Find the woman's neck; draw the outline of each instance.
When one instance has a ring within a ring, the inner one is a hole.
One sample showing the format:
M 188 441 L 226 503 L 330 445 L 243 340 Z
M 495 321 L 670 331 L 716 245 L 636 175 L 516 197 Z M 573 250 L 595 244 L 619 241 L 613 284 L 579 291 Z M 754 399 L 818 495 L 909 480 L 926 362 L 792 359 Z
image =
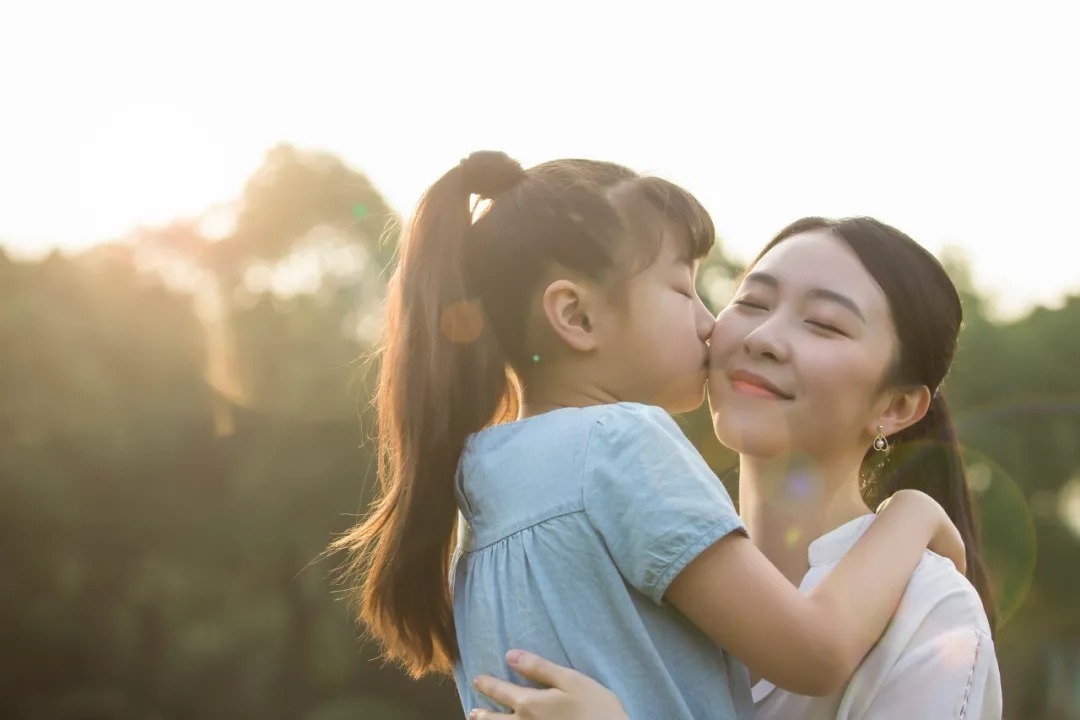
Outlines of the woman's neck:
M 822 464 L 809 458 L 758 458 L 740 456 L 739 491 L 740 514 L 754 543 L 792 583 L 798 586 L 809 568 L 808 547 L 812 541 L 851 520 L 869 512 L 859 493 L 858 463 L 848 462 Z

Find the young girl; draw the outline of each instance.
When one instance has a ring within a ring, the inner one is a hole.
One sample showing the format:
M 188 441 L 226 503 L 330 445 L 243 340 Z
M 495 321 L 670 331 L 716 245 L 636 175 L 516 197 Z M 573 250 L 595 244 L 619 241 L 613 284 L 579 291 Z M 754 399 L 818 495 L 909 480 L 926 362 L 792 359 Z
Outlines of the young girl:
M 966 540 L 969 582 L 944 559 L 929 553 L 922 559 L 884 636 L 864 660 L 844 690 L 825 697 L 799 696 L 762 679 L 753 689 L 758 720 L 958 718 L 998 720 L 1002 713 L 1000 678 L 991 635 L 993 603 L 981 561 L 971 500 L 948 409 L 940 390 L 951 362 L 963 316 L 958 294 L 939 263 L 908 236 L 870 217 L 833 220 L 806 218 L 784 229 L 756 258 L 730 305 L 719 315 L 712 338 L 709 392 L 717 438 L 740 453 L 740 512 L 756 544 L 804 592 L 823 581 L 875 520 L 867 510 L 900 487 L 924 488 L 946 507 Z M 581 717 L 620 717 L 616 698 L 593 682 L 534 657 L 515 668 L 537 681 L 564 687 L 567 692 L 537 692 L 484 679 L 481 686 L 529 719 L 560 720 Z M 876 430 L 881 434 L 867 450 L 867 440 Z
M 564 159 L 525 170 L 501 153 L 476 153 L 445 174 L 424 196 L 407 233 L 389 289 L 385 341 L 378 395 L 382 493 L 371 515 L 340 543 L 352 556 L 359 616 L 392 657 L 415 675 L 454 669 L 464 708 L 484 702 L 468 682 L 481 671 L 500 672 L 504 651 L 521 644 L 591 675 L 615 691 L 631 716 L 646 718 L 749 718 L 754 714 L 745 670 L 733 653 L 775 684 L 805 693 L 824 694 L 841 686 L 881 633 L 927 543 L 936 540 L 963 564 L 962 541 L 939 505 L 922 492 L 902 492 L 825 582 L 803 597 L 749 541 L 726 492 L 666 412 L 690 411 L 702 402 L 713 319 L 694 291 L 695 265 L 713 244 L 712 222 L 696 200 L 668 182 L 639 176 L 614 165 Z M 473 194 L 492 201 L 478 218 L 469 205 Z

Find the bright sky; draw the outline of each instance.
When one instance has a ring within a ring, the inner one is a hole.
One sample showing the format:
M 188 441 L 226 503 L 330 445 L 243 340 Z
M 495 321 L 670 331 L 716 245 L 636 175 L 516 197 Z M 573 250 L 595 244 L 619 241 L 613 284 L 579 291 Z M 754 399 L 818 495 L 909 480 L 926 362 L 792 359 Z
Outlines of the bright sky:
M 1080 53 L 1073 2 L 726 2 L 551 0 L 542 3 L 391 0 L 293 3 L 57 1 L 4 2 L 0 21 L 0 242 L 22 254 L 39 254 L 54 246 L 77 248 L 233 199 L 268 147 L 280 141 L 331 151 L 370 176 L 396 208 L 407 214 L 425 186 L 472 149 L 504 149 L 527 165 L 562 155 L 618 161 L 684 183 L 710 208 L 729 253 L 746 260 L 781 226 L 805 214 L 871 214 L 900 227 L 935 252 L 948 244 L 965 249 L 979 287 L 998 296 L 1002 313 L 1013 316 L 1035 302 L 1056 303 L 1064 292 L 1080 292 L 1080 229 L 1074 217 L 1080 193 Z

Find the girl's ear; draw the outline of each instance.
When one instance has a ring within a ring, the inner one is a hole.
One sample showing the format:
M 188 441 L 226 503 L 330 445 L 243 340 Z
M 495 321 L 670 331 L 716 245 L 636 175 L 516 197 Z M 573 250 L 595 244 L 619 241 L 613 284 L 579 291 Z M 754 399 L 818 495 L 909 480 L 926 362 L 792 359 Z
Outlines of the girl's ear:
M 590 316 L 594 309 L 596 294 L 581 284 L 568 279 L 557 279 L 547 286 L 541 298 L 541 305 L 543 313 L 554 334 L 572 349 L 581 352 L 590 352 L 597 348 L 599 340 L 594 330 L 594 323 Z

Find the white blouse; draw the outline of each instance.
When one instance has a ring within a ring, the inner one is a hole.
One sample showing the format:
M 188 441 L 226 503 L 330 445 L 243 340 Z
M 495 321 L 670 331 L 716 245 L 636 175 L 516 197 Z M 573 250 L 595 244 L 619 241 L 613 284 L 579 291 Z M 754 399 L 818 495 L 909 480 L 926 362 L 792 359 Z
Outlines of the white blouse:
M 842 692 L 828 697 L 807 697 L 786 692 L 763 680 L 753 687 L 757 720 L 1001 720 L 1002 704 L 1000 674 L 987 618 L 976 590 L 949 560 L 927 551 L 911 578 L 898 609 L 881 639 L 866 657 Z M 810 567 L 799 588 L 804 594 L 820 582 L 841 560 L 877 516 L 870 514 L 849 522 L 812 542 L 808 551 Z

